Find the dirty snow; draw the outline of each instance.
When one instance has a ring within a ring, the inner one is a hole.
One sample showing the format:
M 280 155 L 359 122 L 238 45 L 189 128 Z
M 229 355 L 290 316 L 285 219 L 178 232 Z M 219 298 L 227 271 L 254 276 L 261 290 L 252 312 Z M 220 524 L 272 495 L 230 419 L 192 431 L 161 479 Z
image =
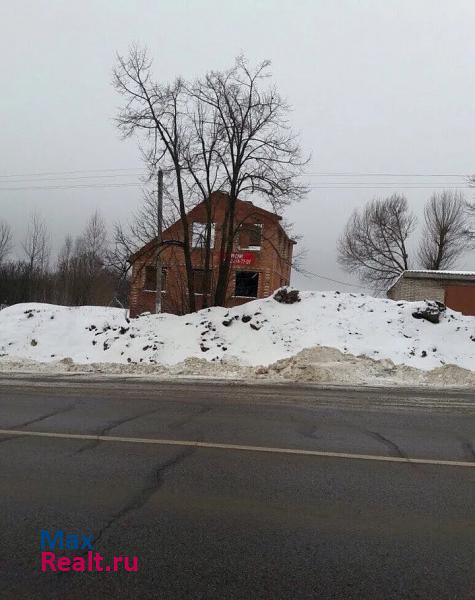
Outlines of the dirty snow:
M 424 304 L 420 302 L 399 302 L 362 295 L 333 292 L 301 292 L 301 302 L 289 305 L 277 303 L 272 297 L 231 309 L 216 307 L 185 316 L 149 315 L 130 320 L 123 309 L 96 307 L 67 307 L 32 303 L 15 305 L 0 311 L 0 370 L 86 371 L 167 375 L 188 375 L 242 378 L 263 378 L 342 383 L 385 383 L 475 385 L 475 319 L 447 309 L 439 324 L 414 319 L 411 313 Z

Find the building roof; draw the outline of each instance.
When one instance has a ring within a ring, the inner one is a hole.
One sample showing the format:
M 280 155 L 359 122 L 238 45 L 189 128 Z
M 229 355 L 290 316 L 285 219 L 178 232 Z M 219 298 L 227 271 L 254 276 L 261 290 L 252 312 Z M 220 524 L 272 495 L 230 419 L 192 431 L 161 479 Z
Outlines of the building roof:
M 279 226 L 284 234 L 292 244 L 296 244 L 297 242 L 289 237 L 285 230 L 280 223 L 282 217 L 272 212 L 255 205 L 250 201 L 237 199 L 236 204 L 237 206 L 242 205 L 247 205 L 253 212 L 267 216 L 279 222 Z M 131 263 L 135 261 L 141 254 L 154 248 L 157 242 L 157 238 L 154 238 L 136 251 L 128 258 L 128 262 Z M 217 191 L 212 193 L 210 197 L 212 200 L 219 201 L 224 196 L 229 195 L 225 192 Z M 205 202 L 201 202 L 191 209 L 188 213 L 189 215 L 201 205 Z M 163 231 L 163 234 L 166 234 L 168 230 L 172 228 L 180 219 Z
M 444 280 L 453 280 L 475 282 L 475 271 L 426 270 L 407 270 L 402 272 L 396 280 L 390 287 L 388 291 L 392 289 L 402 278 L 407 279 L 421 279 Z

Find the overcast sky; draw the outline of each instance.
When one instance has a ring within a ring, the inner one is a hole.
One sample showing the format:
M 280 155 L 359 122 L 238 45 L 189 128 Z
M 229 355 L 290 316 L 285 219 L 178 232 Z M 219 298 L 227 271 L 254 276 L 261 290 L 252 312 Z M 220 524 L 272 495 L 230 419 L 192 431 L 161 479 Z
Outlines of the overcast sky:
M 230 67 L 236 54 L 243 53 L 253 62 L 271 58 L 274 81 L 293 106 L 292 124 L 301 134 L 303 148 L 312 154 L 308 180 L 313 187 L 307 198 L 287 214 L 308 251 L 305 267 L 315 273 L 355 283 L 336 263 L 335 243 L 351 211 L 375 196 L 384 196 L 399 191 L 406 194 L 412 209 L 420 216 L 424 201 L 439 188 L 464 184 L 461 175 L 475 172 L 475 1 L 455 0 L 437 3 L 432 0 L 189 0 L 68 0 L 0 0 L 0 46 L 2 91 L 0 95 L 0 216 L 12 225 L 18 246 L 25 232 L 27 217 L 37 209 L 47 222 L 56 247 L 67 233 L 78 234 L 93 209 L 100 208 L 110 227 L 115 220 L 126 220 L 141 199 L 140 187 L 77 187 L 73 189 L 5 189 L 137 182 L 134 173 L 142 168 L 135 140 L 121 141 L 113 120 L 120 102 L 110 82 L 116 52 L 125 53 L 133 41 L 150 47 L 156 78 L 169 81 L 178 75 L 193 78 L 209 70 Z M 306 289 L 353 289 L 314 277 L 307 279 L 296 273 L 292 282 Z M 320 175 L 314 173 L 388 173 L 387 177 Z M 475 269 L 473 252 L 459 266 Z M 33 173 L 58 173 L 39 177 Z M 414 179 L 404 174 L 425 175 Z M 129 169 L 122 172 L 105 169 Z

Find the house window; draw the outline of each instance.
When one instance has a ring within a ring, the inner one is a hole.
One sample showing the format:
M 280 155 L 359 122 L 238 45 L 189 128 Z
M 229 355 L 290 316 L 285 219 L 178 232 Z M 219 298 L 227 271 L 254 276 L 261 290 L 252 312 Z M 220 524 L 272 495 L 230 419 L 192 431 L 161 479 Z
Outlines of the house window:
M 156 291 L 157 268 L 154 266 L 145 266 L 145 272 L 144 291 Z M 166 291 L 166 287 L 167 269 L 162 267 L 161 287 L 161 291 Z
M 166 292 L 167 286 L 167 270 L 166 268 L 162 268 L 161 285 L 161 290 L 162 292 Z
M 206 233 L 207 223 L 193 222 L 192 225 L 192 248 L 205 248 L 206 237 Z M 214 248 L 215 228 L 215 223 L 211 223 L 210 248 Z
M 157 270 L 155 266 L 145 266 L 145 273 L 144 290 L 151 291 L 156 291 L 156 276 Z
M 206 281 L 205 280 L 206 270 L 202 269 L 194 269 L 193 272 L 194 294 L 202 294 L 204 293 Z M 208 292 L 210 291 L 211 283 L 211 271 L 208 271 Z
M 281 254 L 283 259 L 286 260 L 287 258 L 287 241 L 284 235 L 283 234 L 281 235 L 282 239 L 282 245 L 281 243 L 282 250 Z
M 251 249 L 260 250 L 261 246 L 262 228 L 262 224 L 249 224 L 243 223 L 239 230 L 239 249 Z
M 249 297 L 253 298 L 257 298 L 258 293 L 258 289 L 259 273 L 252 271 L 237 271 L 236 274 L 235 292 L 235 296 Z

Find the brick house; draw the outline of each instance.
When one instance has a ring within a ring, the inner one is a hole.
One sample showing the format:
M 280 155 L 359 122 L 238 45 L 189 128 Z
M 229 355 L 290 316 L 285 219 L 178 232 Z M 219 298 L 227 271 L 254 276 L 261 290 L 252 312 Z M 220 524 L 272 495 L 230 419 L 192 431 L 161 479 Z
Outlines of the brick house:
M 388 289 L 387 296 L 394 300 L 406 300 L 410 301 L 425 300 L 435 300 L 445 303 L 449 308 L 467 315 L 475 315 L 475 272 L 464 272 L 417 270 L 409 270 L 403 272 L 393 285 Z
M 266 297 L 279 287 L 289 285 L 294 241 L 289 238 L 282 226 L 280 216 L 254 205 L 250 202 L 237 200 L 235 220 L 236 226 L 231 268 L 225 305 L 230 307 L 242 304 L 253 299 Z M 182 223 L 180 219 L 164 231 L 162 237 L 164 245 L 161 253 L 162 263 L 162 310 L 167 313 L 182 314 L 188 312 L 185 265 L 182 247 L 165 242 L 183 241 Z M 156 263 L 157 241 L 153 240 L 129 257 L 132 268 L 129 302 L 130 314 L 133 318 L 146 311 L 155 312 L 156 284 Z M 188 213 L 192 254 L 196 306 L 198 310 L 209 304 L 211 300 L 203 295 L 205 253 L 203 246 L 206 222 L 206 203 L 200 203 Z M 227 197 L 224 192 L 214 192 L 211 197 L 212 222 L 211 265 L 210 271 L 211 289 L 215 286 L 221 253 L 221 233 L 225 216 Z

